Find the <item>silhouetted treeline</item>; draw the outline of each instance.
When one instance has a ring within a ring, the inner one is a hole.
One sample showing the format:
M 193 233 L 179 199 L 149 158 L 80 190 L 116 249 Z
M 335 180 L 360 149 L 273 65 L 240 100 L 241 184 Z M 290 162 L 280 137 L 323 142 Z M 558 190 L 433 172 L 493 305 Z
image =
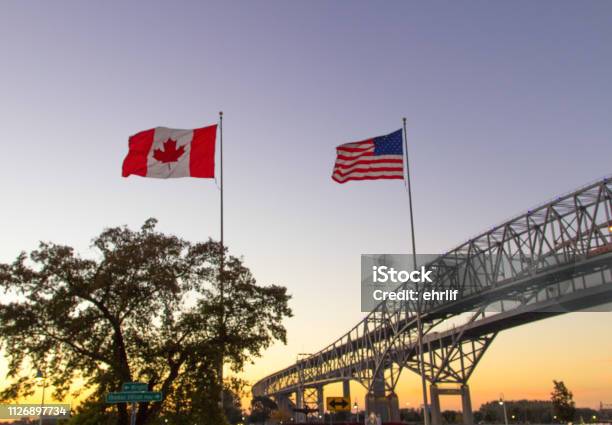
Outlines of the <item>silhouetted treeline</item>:
M 518 400 L 516 401 L 505 401 L 509 424 L 544 424 L 563 423 L 554 417 L 552 402 L 543 400 Z M 475 423 L 494 424 L 504 424 L 504 419 L 503 406 L 496 400 L 482 404 L 480 408 L 474 412 L 474 417 Z M 576 408 L 574 419 L 575 424 L 585 423 L 586 424 L 597 422 L 607 419 L 612 419 L 609 415 L 603 414 L 596 410 L 588 408 Z M 401 419 L 406 422 L 411 423 L 422 423 L 422 414 L 420 409 L 401 409 Z M 446 410 L 442 412 L 443 421 L 448 424 L 462 424 L 462 411 Z

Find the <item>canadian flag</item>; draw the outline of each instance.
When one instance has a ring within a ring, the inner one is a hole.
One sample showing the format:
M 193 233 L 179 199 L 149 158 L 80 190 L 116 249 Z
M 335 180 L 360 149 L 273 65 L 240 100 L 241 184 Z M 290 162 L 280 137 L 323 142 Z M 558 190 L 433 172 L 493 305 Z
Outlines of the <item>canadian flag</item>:
M 123 178 L 133 174 L 145 177 L 162 178 L 194 177 L 201 178 L 214 178 L 215 168 L 214 164 L 215 158 L 215 145 L 217 124 L 206 127 L 191 130 L 183 129 L 175 129 L 160 127 L 143 131 L 134 135 L 129 138 L 129 151 L 123 163 L 122 172 Z

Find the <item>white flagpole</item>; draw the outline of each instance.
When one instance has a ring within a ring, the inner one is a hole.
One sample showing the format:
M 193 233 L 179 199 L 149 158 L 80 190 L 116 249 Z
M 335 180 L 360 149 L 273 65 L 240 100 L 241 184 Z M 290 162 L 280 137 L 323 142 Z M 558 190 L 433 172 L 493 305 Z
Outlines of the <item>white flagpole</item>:
M 220 356 L 218 368 L 220 391 L 220 399 L 219 401 L 221 413 L 223 414 L 224 400 L 224 390 L 223 386 L 224 378 L 224 355 L 225 347 L 224 343 L 225 333 L 224 315 L 225 311 L 224 296 L 224 278 L 223 274 L 224 270 L 224 211 L 223 174 L 223 111 L 219 111 L 219 126 L 220 166 L 220 236 L 221 254 L 219 270 L 220 303 L 220 332 L 221 346 L 219 347 L 220 351 Z
M 419 299 L 417 303 L 416 320 L 417 318 L 417 334 L 419 354 L 419 367 L 421 379 L 423 396 L 423 407 L 424 425 L 429 425 L 429 415 L 427 389 L 425 370 L 424 365 L 423 340 L 423 330 L 421 318 L 421 303 Z M 407 138 L 406 127 L 406 119 L 404 116 L 403 121 L 403 130 L 404 146 L 406 166 L 406 176 L 409 202 L 411 229 L 412 250 L 413 258 L 413 266 L 415 270 L 417 267 L 417 261 L 416 252 L 415 235 L 411 189 L 411 183 L 409 162 Z
M 219 113 L 219 122 L 220 144 L 220 239 L 221 247 L 224 248 L 224 208 L 223 185 L 223 113 L 221 110 Z M 223 264 L 224 251 L 222 252 L 221 264 Z

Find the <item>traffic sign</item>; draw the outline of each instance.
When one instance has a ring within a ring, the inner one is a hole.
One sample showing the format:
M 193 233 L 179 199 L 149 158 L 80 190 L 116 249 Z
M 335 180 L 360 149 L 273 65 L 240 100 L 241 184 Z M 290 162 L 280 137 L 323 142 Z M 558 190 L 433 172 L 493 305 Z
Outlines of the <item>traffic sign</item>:
M 160 401 L 162 400 L 162 392 L 153 392 L 147 391 L 145 392 L 112 392 L 106 395 L 106 403 L 112 404 L 116 403 L 147 402 Z
M 136 382 L 124 382 L 122 386 L 122 392 L 144 392 L 148 391 L 148 386 L 146 383 Z
M 326 400 L 327 410 L 331 412 L 350 412 L 350 397 L 327 397 Z

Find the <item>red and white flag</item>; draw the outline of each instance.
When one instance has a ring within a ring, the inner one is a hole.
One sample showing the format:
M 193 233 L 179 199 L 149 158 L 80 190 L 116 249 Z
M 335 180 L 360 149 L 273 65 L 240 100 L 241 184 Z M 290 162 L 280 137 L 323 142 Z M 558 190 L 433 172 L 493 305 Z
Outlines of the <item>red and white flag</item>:
M 215 178 L 215 146 L 217 125 L 210 126 L 191 130 L 175 129 L 160 127 L 143 131 L 134 135 L 129 138 L 129 151 L 123 163 L 122 172 L 123 177 L 134 175 L 156 178 L 175 178 L 182 177 Z
M 337 156 L 332 175 L 332 179 L 340 184 L 353 180 L 403 179 L 404 179 L 404 156 L 402 142 L 403 133 L 401 129 L 392 133 L 358 142 L 340 145 L 336 148 Z

